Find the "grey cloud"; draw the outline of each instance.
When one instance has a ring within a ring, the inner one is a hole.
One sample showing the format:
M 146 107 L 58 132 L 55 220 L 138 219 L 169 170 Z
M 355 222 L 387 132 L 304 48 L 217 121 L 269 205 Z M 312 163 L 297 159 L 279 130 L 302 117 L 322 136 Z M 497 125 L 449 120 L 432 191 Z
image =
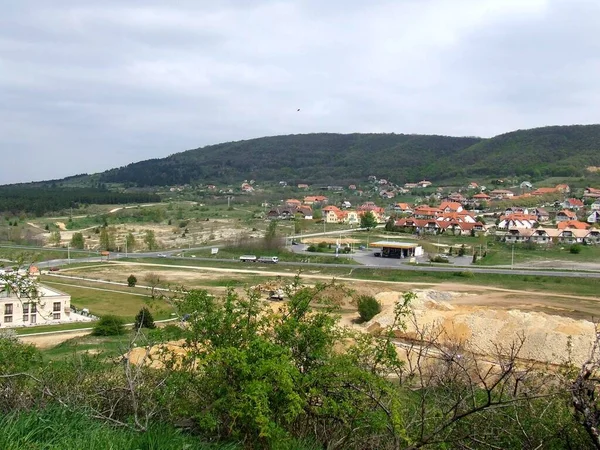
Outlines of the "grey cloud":
M 487 136 L 515 129 L 557 123 L 583 123 L 597 121 L 600 90 L 595 84 L 600 66 L 594 28 L 599 9 L 593 2 L 557 0 L 396 0 L 358 1 L 276 0 L 178 1 L 175 6 L 159 0 L 141 1 L 23 0 L 0 5 L 0 149 L 5 157 L 0 183 L 55 178 L 82 172 L 93 172 L 212 143 L 277 134 L 316 132 L 397 132 Z

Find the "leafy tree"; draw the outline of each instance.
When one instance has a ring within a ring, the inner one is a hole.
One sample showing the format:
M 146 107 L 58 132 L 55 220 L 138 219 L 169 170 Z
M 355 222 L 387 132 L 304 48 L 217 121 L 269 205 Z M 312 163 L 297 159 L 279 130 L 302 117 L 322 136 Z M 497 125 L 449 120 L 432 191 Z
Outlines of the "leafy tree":
M 147 307 L 142 307 L 136 316 L 134 324 L 135 329 L 145 328 L 152 329 L 156 328 L 153 317 L 151 313 Z
M 367 230 L 371 230 L 377 226 L 377 220 L 375 216 L 372 211 L 368 211 L 361 215 L 360 222 L 361 229 L 362 228 L 366 228 Z
M 152 272 L 145 275 L 144 280 L 149 286 L 151 291 L 151 295 L 152 299 L 155 299 L 156 295 L 156 290 L 159 285 L 160 285 L 161 281 L 159 275 L 155 273 Z
M 579 254 L 581 251 L 581 245 L 577 244 L 572 244 L 569 249 L 570 253 L 575 254 Z
M 124 321 L 120 317 L 113 315 L 103 315 L 98 321 L 93 328 L 92 335 L 97 336 L 114 336 L 126 334 L 125 333 Z
M 85 241 L 82 233 L 80 232 L 76 232 L 75 234 L 74 232 L 71 241 L 71 246 L 76 249 L 83 249 L 85 245 Z
M 56 246 L 60 245 L 61 241 L 61 234 L 59 230 L 54 230 L 56 231 L 51 232 L 49 239 L 49 243 Z
M 100 233 L 99 241 L 100 245 L 101 250 L 110 250 L 110 239 L 108 229 L 107 227 L 102 227 Z
M 137 282 L 137 277 L 134 276 L 136 275 L 131 274 L 127 279 L 128 286 L 131 287 L 135 287 L 135 286 Z
M 135 249 L 136 245 L 136 240 L 133 234 L 134 233 L 129 232 L 126 237 L 126 240 L 127 250 L 132 252 Z
M 370 321 L 373 317 L 381 312 L 381 304 L 372 296 L 367 295 L 363 295 L 358 298 L 357 304 L 359 315 L 363 322 Z
M 154 231 L 150 230 L 146 230 L 145 233 L 144 238 L 144 242 L 150 251 L 154 250 L 159 247 L 158 246 L 155 235 Z

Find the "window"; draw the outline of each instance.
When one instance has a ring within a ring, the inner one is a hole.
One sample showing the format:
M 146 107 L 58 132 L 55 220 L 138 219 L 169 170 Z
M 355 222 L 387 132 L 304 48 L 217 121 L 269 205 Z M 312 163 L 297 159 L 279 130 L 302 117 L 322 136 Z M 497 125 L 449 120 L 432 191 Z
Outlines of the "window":
M 34 324 L 35 322 L 36 324 L 36 314 L 32 314 L 30 317 L 30 323 Z
M 37 305 L 34 303 L 32 303 L 31 306 L 31 313 L 36 313 L 37 311 Z
M 53 305 L 53 311 L 56 312 L 60 312 L 61 310 L 61 303 L 59 302 L 54 302 Z
M 59 313 L 54 313 L 53 315 L 53 319 L 55 320 L 59 320 L 61 316 L 61 314 Z
M 30 304 L 28 303 L 24 303 L 23 306 L 23 313 L 24 315 L 29 313 L 29 308 Z
M 7 323 L 12 323 L 12 316 L 4 316 L 4 322 Z
M 29 315 L 28 314 L 24 314 L 22 320 L 24 323 L 28 322 L 29 319 Z
M 12 315 L 13 311 L 13 305 L 12 303 L 10 304 L 5 304 L 5 314 L 8 315 Z

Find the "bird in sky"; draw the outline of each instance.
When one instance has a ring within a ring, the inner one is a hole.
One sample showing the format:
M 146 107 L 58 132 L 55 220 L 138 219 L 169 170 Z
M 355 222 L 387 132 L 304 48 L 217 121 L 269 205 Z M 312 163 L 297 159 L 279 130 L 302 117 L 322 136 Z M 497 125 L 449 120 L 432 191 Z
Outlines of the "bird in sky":
M 298 112 L 301 110 L 298 108 L 297 111 Z

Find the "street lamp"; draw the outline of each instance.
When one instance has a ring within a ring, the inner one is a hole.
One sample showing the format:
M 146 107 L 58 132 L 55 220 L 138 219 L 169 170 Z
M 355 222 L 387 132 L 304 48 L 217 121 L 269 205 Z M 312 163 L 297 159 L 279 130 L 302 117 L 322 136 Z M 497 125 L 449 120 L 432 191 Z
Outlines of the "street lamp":
M 67 243 L 68 257 L 68 264 L 72 263 L 71 262 L 70 253 L 70 243 Z
M 512 244 L 511 259 L 511 271 L 514 267 L 514 243 Z

